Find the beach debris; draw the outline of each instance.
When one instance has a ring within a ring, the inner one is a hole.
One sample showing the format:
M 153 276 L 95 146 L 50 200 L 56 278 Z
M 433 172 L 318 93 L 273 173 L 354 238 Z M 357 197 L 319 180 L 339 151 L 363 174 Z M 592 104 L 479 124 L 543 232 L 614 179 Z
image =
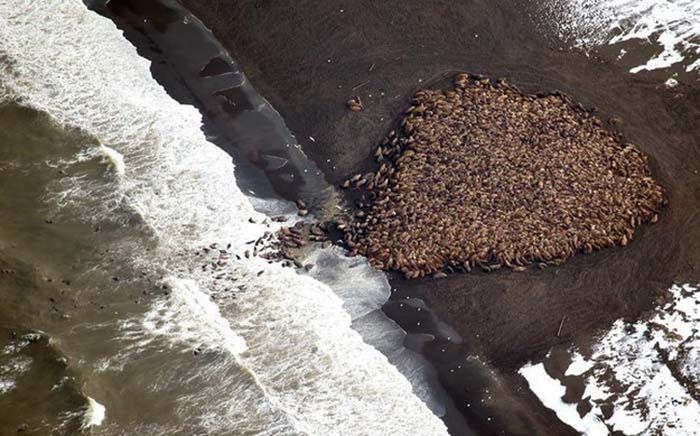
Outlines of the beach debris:
M 370 83 L 370 81 L 368 80 L 356 85 L 351 89 L 354 91 L 355 91 L 361 88 Z
M 623 143 L 620 134 L 606 130 L 598 117 L 563 92 L 526 95 L 505 80 L 494 82 L 482 75 L 459 74 L 455 79 L 454 88 L 446 91 L 421 90 L 416 93 L 397 131 L 391 131 L 373 153 L 378 167 L 373 173 L 355 174 L 340 184 L 343 188 L 359 190 L 358 210 L 337 225 L 350 256 L 361 253 L 377 268 L 402 271 L 409 279 L 446 271 L 470 271 L 476 267 L 491 272 L 505 265 L 515 271 L 524 271 L 528 265 L 558 265 L 577 253 L 589 253 L 607 247 L 629 245 L 639 224 L 656 222 L 660 211 L 667 201 L 663 190 L 652 177 L 647 158 L 635 145 Z
M 567 318 L 566 314 L 565 316 L 562 317 L 557 333 L 556 337 L 560 337 L 562 330 L 564 324 Z

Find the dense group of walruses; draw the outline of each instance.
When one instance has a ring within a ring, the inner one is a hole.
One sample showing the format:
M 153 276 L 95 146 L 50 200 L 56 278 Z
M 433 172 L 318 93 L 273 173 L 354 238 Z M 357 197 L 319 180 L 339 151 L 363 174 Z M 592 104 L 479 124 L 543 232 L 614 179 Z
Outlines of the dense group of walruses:
M 506 266 L 520 271 L 530 264 L 557 264 L 580 251 L 587 253 L 605 247 L 624 246 L 631 240 L 636 226 L 644 222 L 655 222 L 665 201 L 664 192 L 651 176 L 646 157 L 630 144 L 622 143 L 620 135 L 606 130 L 599 119 L 563 93 L 528 95 L 504 81 L 493 82 L 483 76 L 462 74 L 456 76 L 454 89 L 446 92 L 429 90 L 417 91 L 398 132 L 392 132 L 377 149 L 375 154 L 379 167 L 376 172 L 350 177 L 342 187 L 362 190 L 359 208 L 349 220 L 339 225 L 351 253 L 363 254 L 377 268 L 402 271 L 409 279 L 432 274 L 438 276 L 453 270 L 470 270 L 475 267 L 490 270 Z
M 262 241 L 263 249 L 260 251 L 266 251 L 261 255 L 267 259 L 281 261 L 282 267 L 290 267 L 303 268 L 308 271 L 314 268 L 312 264 L 303 264 L 298 260 L 297 255 L 300 249 L 310 243 L 321 243 L 322 248 L 328 248 L 332 243 L 328 238 L 328 228 L 326 223 L 296 221 L 293 225 L 281 227 L 276 233 L 274 238 L 269 239 L 267 242 Z M 302 217 L 307 216 L 309 212 L 305 203 L 301 200 L 297 200 L 298 211 L 297 216 Z M 272 221 L 281 222 L 286 222 L 288 218 L 285 216 L 272 217 Z

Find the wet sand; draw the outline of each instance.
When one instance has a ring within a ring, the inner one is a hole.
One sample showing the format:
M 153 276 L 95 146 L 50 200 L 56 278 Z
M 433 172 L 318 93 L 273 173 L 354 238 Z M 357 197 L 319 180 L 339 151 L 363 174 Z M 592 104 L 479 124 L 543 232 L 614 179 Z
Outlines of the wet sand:
M 439 282 L 429 278 L 407 280 L 399 276 L 390 277 L 396 291 L 384 309 L 410 333 L 435 332 L 428 321 L 417 325 L 415 313 L 408 311 L 422 301 L 461 336 L 461 340 L 438 337 L 414 344 L 426 353 L 440 373 L 443 383 L 472 427 L 485 434 L 571 433 L 538 403 L 516 371 L 526 361 L 540 359 L 553 345 L 582 342 L 620 317 L 634 318 L 653 306 L 658 293 L 675 281 L 697 280 L 696 265 L 700 257 L 700 219 L 694 206 L 700 198 L 700 176 L 696 175 L 699 151 L 697 146 L 700 92 L 686 88 L 664 89 L 658 76 L 631 76 L 614 64 L 592 61 L 580 54 L 559 51 L 535 30 L 527 16 L 528 4 L 503 0 L 466 2 L 436 1 L 375 2 L 305 1 L 273 3 L 187 0 L 183 3 L 215 33 L 242 67 L 256 89 L 272 103 L 295 134 L 305 153 L 319 165 L 329 182 L 336 184 L 355 173 L 376 170 L 372 155 L 377 144 L 392 129 L 411 96 L 419 88 L 444 88 L 456 71 L 471 71 L 506 78 L 527 92 L 562 90 L 589 107 L 596 106 L 602 119 L 615 115 L 623 120 L 618 129 L 650 158 L 653 173 L 669 195 L 669 203 L 655 226 L 643 226 L 628 247 L 608 249 L 589 255 L 576 256 L 563 266 L 516 274 L 508 270 L 453 275 Z M 479 385 L 478 377 L 450 372 L 469 355 L 476 355 L 496 370 L 508 400 L 517 403 L 510 413 L 489 421 L 488 410 L 469 407 L 476 394 L 464 390 Z M 366 109 L 362 112 L 350 112 L 344 102 L 359 94 Z M 453 434 L 460 434 L 456 423 L 452 425 Z
M 700 221 L 695 206 L 700 196 L 700 176 L 696 175 L 699 151 L 697 146 L 700 93 L 692 88 L 663 89 L 659 75 L 633 76 L 614 64 L 591 61 L 581 54 L 560 51 L 535 30 L 526 13 L 528 6 L 526 2 L 498 1 L 453 2 L 449 1 L 328 2 L 296 1 L 262 5 L 256 2 L 187 0 L 183 3 L 209 27 L 243 66 L 253 84 L 279 110 L 309 156 L 316 161 L 333 184 L 355 173 L 373 169 L 372 153 L 377 143 L 389 132 L 416 89 L 442 87 L 456 71 L 469 71 L 505 77 L 527 92 L 562 90 L 588 106 L 596 106 L 602 119 L 615 115 L 621 118 L 620 131 L 650 157 L 653 173 L 668 192 L 670 202 L 655 226 L 644 226 L 628 247 L 603 250 L 588 256 L 576 256 L 563 266 L 518 274 L 507 271 L 453 275 L 443 280 L 391 278 L 398 291 L 394 298 L 422 298 L 465 339 L 465 351 L 483 356 L 518 387 L 524 386 L 514 370 L 530 359 L 538 359 L 554 345 L 585 338 L 621 317 L 633 318 L 652 307 L 657 294 L 672 282 L 697 278 L 696 266 L 700 257 Z M 344 103 L 355 94 L 362 98 L 366 112 L 349 112 Z M 563 316 L 567 317 L 558 338 L 557 333 Z M 553 418 L 543 411 L 543 423 Z M 408 332 L 416 331 L 415 326 L 404 325 Z M 459 380 L 451 391 L 459 392 Z

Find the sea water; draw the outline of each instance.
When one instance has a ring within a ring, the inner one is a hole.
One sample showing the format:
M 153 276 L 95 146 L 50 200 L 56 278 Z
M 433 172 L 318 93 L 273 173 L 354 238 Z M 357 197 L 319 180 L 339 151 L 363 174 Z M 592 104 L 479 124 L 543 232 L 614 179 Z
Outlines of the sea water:
M 89 11 L 79 0 L 0 0 L 0 101 L 10 114 L 26 123 L 3 155 L 3 171 L 16 189 L 3 188 L 3 197 L 22 206 L 20 195 L 32 203 L 13 209 L 17 229 L 8 235 L 5 257 L 18 264 L 48 296 L 45 314 L 19 317 L 23 324 L 43 324 L 72 367 L 82 378 L 84 425 L 102 434 L 199 434 L 420 435 L 445 434 L 444 424 L 413 392 L 410 382 L 379 352 L 350 327 L 352 319 L 341 300 L 326 283 L 261 258 L 244 256 L 247 242 L 277 228 L 236 187 L 231 158 L 204 138 L 197 109 L 174 102 L 150 76 L 149 66 L 109 20 Z

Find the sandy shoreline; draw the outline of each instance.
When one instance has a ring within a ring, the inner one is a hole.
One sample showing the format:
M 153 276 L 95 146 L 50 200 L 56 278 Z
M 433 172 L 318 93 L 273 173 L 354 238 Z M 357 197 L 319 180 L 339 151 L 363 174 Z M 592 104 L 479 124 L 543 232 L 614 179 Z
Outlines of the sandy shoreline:
M 397 290 L 384 310 L 409 333 L 435 333 L 427 321 L 417 325 L 417 316 L 400 302 L 424 302 L 463 338 L 462 344 L 439 337 L 420 346 L 441 374 L 441 379 L 470 425 L 486 435 L 505 429 L 512 434 L 546 430 L 562 435 L 568 430 L 547 410 L 536 406 L 536 401 L 516 372 L 523 363 L 540 358 L 554 345 L 586 342 L 591 335 L 621 317 L 633 318 L 653 307 L 657 294 L 673 282 L 697 279 L 694 265 L 700 260 L 700 218 L 693 208 L 700 197 L 700 177 L 694 173 L 700 152 L 694 145 L 693 136 L 698 137 L 698 91 L 681 87 L 670 91 L 658 86 L 663 83 L 629 75 L 615 65 L 595 63 L 578 54 L 550 50 L 528 21 L 524 2 L 516 6 L 506 1 L 455 4 L 447 1 L 421 2 L 297 2 L 261 6 L 252 2 L 186 0 L 185 5 L 206 24 L 231 52 L 256 88 L 280 113 L 307 153 L 323 171 L 328 181 L 335 184 L 354 173 L 371 169 L 373 147 L 384 137 L 415 90 L 423 87 L 442 88 L 455 71 L 471 71 L 506 77 L 528 92 L 562 90 L 588 106 L 599 107 L 601 119 L 616 115 L 622 119 L 621 132 L 651 158 L 652 169 L 671 199 L 655 227 L 644 226 L 629 247 L 605 250 L 588 256 L 576 256 L 564 266 L 517 274 L 506 271 L 454 275 L 438 282 L 429 279 L 409 280 L 393 275 L 390 282 Z M 467 406 L 474 394 L 465 394 L 465 389 L 479 386 L 484 381 L 455 376 L 449 369 L 474 354 L 499 371 L 519 403 L 535 405 L 509 417 L 488 421 L 492 409 Z M 344 105 L 349 97 L 360 94 L 368 111 L 351 114 Z M 557 333 L 563 316 L 567 318 L 558 338 Z M 459 419 L 455 417 L 451 430 L 459 428 Z

